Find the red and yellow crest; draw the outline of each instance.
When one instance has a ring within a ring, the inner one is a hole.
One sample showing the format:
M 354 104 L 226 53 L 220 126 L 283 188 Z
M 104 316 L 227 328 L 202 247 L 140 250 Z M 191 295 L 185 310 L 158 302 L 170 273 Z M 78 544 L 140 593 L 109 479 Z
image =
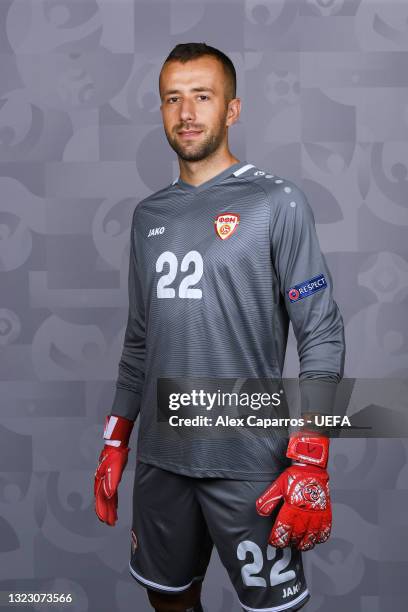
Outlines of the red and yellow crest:
M 230 237 L 236 230 L 240 222 L 240 215 L 236 213 L 221 213 L 215 218 L 214 224 L 215 230 L 219 238 L 224 240 Z

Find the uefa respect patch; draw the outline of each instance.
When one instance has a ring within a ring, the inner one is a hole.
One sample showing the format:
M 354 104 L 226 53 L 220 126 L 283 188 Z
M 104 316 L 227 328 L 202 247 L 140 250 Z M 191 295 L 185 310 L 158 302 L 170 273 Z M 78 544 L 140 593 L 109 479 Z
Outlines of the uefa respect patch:
M 328 287 L 324 274 L 319 275 L 298 284 L 290 288 L 287 292 L 290 302 L 296 302 Z

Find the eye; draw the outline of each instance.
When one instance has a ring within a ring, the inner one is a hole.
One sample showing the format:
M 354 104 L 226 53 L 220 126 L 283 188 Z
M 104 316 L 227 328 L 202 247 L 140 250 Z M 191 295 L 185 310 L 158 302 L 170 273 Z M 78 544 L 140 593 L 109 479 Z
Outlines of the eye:
M 178 98 L 176 97 L 172 97 L 167 99 L 167 103 L 172 104 L 173 102 L 178 100 Z
M 208 96 L 204 94 L 200 94 L 199 97 L 200 98 L 209 99 L 209 96 Z

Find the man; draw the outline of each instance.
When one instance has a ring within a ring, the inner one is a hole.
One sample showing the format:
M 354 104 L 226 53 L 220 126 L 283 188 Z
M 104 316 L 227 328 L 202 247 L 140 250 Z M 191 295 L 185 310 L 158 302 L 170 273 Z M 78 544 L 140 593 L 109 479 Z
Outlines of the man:
M 344 325 L 333 297 L 331 277 L 316 237 L 313 214 L 303 192 L 293 183 L 236 158 L 228 148 L 228 129 L 239 119 L 241 104 L 236 95 L 236 77 L 232 62 L 223 53 L 203 43 L 177 44 L 162 66 L 159 84 L 164 129 L 169 143 L 178 156 L 180 175 L 175 182 L 142 201 L 136 208 L 132 220 L 129 273 L 129 313 L 114 402 L 104 430 L 105 444 L 95 476 L 95 501 L 98 518 L 112 526 L 117 520 L 117 488 L 129 454 L 128 442 L 135 418 L 139 415 L 138 455 L 135 476 L 130 572 L 147 590 L 150 603 L 157 612 L 201 611 L 200 589 L 214 543 L 245 611 L 299 610 L 309 598 L 302 567 L 301 550 L 307 550 L 330 537 L 331 515 L 327 471 L 329 439 L 317 432 L 301 431 L 292 435 L 288 447 L 285 438 L 254 436 L 208 438 L 165 434 L 156 408 L 161 381 L 234 378 L 281 379 L 290 319 L 297 337 L 300 362 L 300 390 L 303 415 L 330 412 L 337 384 L 344 373 Z

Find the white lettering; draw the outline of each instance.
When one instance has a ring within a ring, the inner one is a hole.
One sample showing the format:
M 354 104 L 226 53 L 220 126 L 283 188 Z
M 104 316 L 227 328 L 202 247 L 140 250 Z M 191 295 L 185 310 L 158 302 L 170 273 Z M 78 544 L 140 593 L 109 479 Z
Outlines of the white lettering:
M 163 227 L 151 228 L 148 233 L 148 237 L 155 236 L 159 235 L 164 233 L 165 229 L 164 225 Z
M 315 425 L 319 427 L 333 427 L 338 426 L 343 427 L 348 426 L 346 427 L 351 427 L 351 422 L 347 416 L 342 417 L 338 415 L 315 415 L 314 420 Z

